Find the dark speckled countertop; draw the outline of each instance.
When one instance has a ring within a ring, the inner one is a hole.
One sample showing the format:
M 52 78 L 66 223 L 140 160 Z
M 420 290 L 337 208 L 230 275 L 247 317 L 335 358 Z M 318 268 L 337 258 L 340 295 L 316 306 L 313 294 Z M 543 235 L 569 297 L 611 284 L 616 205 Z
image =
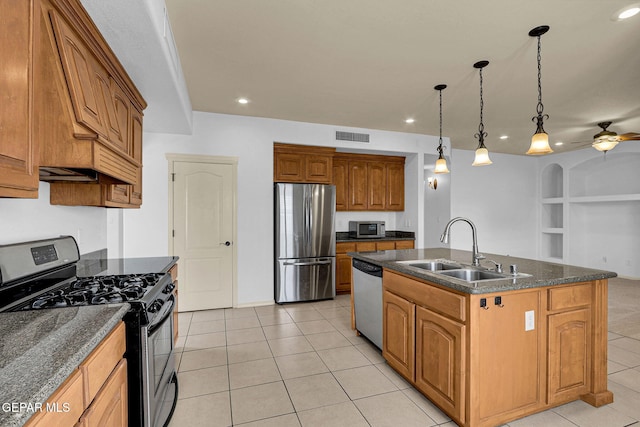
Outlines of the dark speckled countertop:
M 11 404 L 43 404 L 50 396 L 122 319 L 130 307 L 126 304 L 92 306 L 6 313 L 0 313 L 0 329 L 3 333 L 0 337 L 0 426 L 22 426 L 33 414 L 33 410 L 13 411 Z
M 466 293 L 478 294 L 548 286 L 616 277 L 617 273 L 606 271 L 502 255 L 483 253 L 486 257 L 482 262 L 482 266 L 489 270 L 493 270 L 493 264 L 486 261 L 490 259 L 503 264 L 504 271 L 508 273 L 510 264 L 516 264 L 519 272 L 527 275 L 502 279 L 486 281 L 469 282 L 415 267 L 402 263 L 402 261 L 419 260 L 451 260 L 466 267 L 471 265 L 472 255 L 471 251 L 466 251 L 441 248 L 433 249 L 416 249 L 369 252 L 352 252 L 348 253 L 351 257 L 373 264 Z
M 80 277 L 104 275 L 141 274 L 146 273 L 166 273 L 178 261 L 179 257 L 168 256 L 164 257 L 119 258 L 107 259 L 109 258 L 81 259 L 77 264 L 77 276 Z

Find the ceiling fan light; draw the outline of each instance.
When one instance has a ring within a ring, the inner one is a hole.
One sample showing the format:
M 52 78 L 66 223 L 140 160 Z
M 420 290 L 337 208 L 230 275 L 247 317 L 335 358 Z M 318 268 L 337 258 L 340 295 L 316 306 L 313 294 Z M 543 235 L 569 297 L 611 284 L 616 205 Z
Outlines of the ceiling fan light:
M 541 155 L 548 154 L 553 152 L 549 144 L 549 140 L 548 135 L 544 132 L 534 134 L 532 138 L 530 147 L 526 154 L 529 155 Z
M 608 140 L 605 140 L 595 141 L 592 145 L 592 147 L 599 151 L 604 152 L 608 151 L 614 148 L 618 143 L 618 141 L 606 139 Z
M 493 164 L 489 157 L 489 154 L 487 148 L 481 147 L 476 150 L 475 155 L 474 162 L 473 160 L 472 166 L 480 166 Z
M 435 166 L 434 173 L 439 174 L 445 174 L 450 172 L 448 169 L 446 159 L 441 155 L 436 161 Z

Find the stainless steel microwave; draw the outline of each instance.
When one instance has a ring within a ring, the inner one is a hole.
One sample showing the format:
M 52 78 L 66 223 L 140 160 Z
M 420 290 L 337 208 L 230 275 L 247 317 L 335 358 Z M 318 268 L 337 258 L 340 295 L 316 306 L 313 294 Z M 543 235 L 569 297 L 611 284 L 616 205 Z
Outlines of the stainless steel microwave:
M 354 238 L 380 238 L 385 237 L 385 221 L 349 221 L 349 237 Z

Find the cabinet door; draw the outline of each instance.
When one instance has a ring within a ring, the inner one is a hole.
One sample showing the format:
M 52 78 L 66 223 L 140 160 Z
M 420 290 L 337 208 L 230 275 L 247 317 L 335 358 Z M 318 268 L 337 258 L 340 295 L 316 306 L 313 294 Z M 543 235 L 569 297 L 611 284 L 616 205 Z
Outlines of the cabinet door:
M 336 254 L 336 293 L 338 294 L 351 293 L 352 271 L 352 258 L 345 254 Z
M 291 153 L 274 153 L 275 172 L 274 181 L 277 182 L 304 182 L 305 178 L 305 160 L 303 154 Z
M 478 396 L 478 405 L 473 416 L 485 421 L 490 418 L 499 418 L 514 412 L 537 407 L 542 399 L 541 373 L 544 369 L 543 338 L 540 333 L 544 321 L 541 317 L 540 290 L 502 294 L 485 294 L 480 297 L 486 298 L 488 310 L 481 308 L 476 294 L 471 299 L 472 311 L 471 325 L 475 325 L 471 340 L 470 359 L 472 376 L 471 395 Z M 497 305 L 495 300 L 496 296 L 500 296 L 501 304 Z M 475 418 L 468 421 L 472 423 L 479 421 Z
M 142 203 L 142 151 L 143 129 L 143 118 L 142 113 L 137 110 L 131 105 L 131 144 L 130 148 L 132 157 L 140 164 L 138 171 L 138 178 L 136 183 L 131 186 L 131 190 L 129 203 L 134 206 L 140 206 Z
M 332 169 L 333 170 L 332 175 L 333 183 L 336 187 L 336 211 L 346 211 L 348 204 L 348 161 L 341 159 L 334 159 Z
M 83 426 L 90 427 L 122 427 L 128 425 L 127 382 L 127 369 L 126 359 L 122 359 L 116 367 L 109 378 L 98 393 L 90 406 L 82 417 L 80 421 Z
M 349 168 L 348 175 L 349 189 L 348 204 L 347 209 L 350 211 L 367 210 L 367 191 L 368 187 L 367 174 L 367 163 L 363 161 L 349 161 Z
M 305 181 L 313 183 L 322 183 L 329 184 L 332 180 L 332 156 L 327 156 L 307 154 L 305 157 Z
M 385 202 L 387 210 L 396 211 L 404 211 L 404 164 L 400 163 L 387 163 L 386 201 Z
M 367 192 L 368 196 L 367 203 L 368 210 L 386 210 L 387 186 L 387 171 L 386 164 L 381 162 L 369 162 L 367 165 Z
M 107 137 L 105 126 L 102 118 L 105 101 L 102 97 L 100 78 L 103 74 L 98 68 L 98 64 L 84 42 L 64 19 L 55 12 L 51 11 L 53 26 L 56 40 L 61 57 L 63 70 L 66 77 L 77 122 L 81 123 L 102 136 Z
M 31 3 L 23 0 L 2 3 L 2 24 L 0 28 L 0 53 L 2 60 L 2 75 L 0 79 L 0 93 L 2 97 L 0 104 L 0 197 L 21 197 L 36 198 L 38 187 L 38 144 L 32 133 L 33 114 L 31 105 L 32 95 L 32 50 L 30 46 L 31 23 L 29 19 Z
M 415 305 L 408 301 L 386 290 L 383 293 L 383 356 L 387 361 L 389 365 L 406 378 L 413 382 L 415 379 Z
M 416 347 L 415 386 L 456 420 L 464 422 L 465 394 L 465 326 L 459 323 L 419 306 L 416 309 Z
M 552 404 L 576 399 L 589 392 L 590 380 L 590 354 L 591 350 L 590 313 L 589 307 L 577 310 L 555 314 L 548 316 L 548 365 L 549 369 L 548 376 L 548 403 Z

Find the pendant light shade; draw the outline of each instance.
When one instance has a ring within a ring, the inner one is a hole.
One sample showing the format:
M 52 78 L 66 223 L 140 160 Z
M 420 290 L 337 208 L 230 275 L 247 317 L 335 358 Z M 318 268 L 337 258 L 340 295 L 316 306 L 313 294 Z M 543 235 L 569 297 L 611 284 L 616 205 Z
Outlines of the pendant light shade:
M 543 114 L 544 107 L 542 103 L 541 69 L 541 36 L 549 30 L 549 26 L 540 26 L 533 29 L 529 32 L 529 36 L 533 37 L 537 37 L 538 46 L 537 51 L 538 79 L 538 101 L 536 110 L 537 116 L 532 117 L 532 121 L 536 122 L 537 127 L 535 133 L 532 138 L 530 147 L 526 154 L 529 155 L 541 155 L 551 153 L 553 152 L 549 145 L 549 141 L 548 134 L 544 131 L 543 124 L 545 118 L 549 118 L 548 114 Z
M 488 149 L 487 148 L 483 146 L 478 148 L 475 153 L 475 157 L 473 162 L 472 165 L 475 166 L 480 166 L 493 164 L 489 157 Z
M 434 87 L 434 89 L 439 91 L 439 102 L 440 122 L 439 144 L 437 148 L 439 155 L 438 159 L 436 161 L 434 172 L 437 174 L 445 174 L 450 172 L 448 169 L 446 160 L 443 155 L 442 132 L 442 92 L 447 86 L 444 84 L 439 84 Z
M 484 131 L 483 116 L 483 82 L 482 69 L 488 65 L 490 61 L 483 60 L 474 64 L 474 68 L 479 69 L 480 81 L 480 122 L 478 132 L 474 135 L 479 141 L 478 147 L 475 154 L 475 158 L 472 164 L 474 166 L 490 165 L 492 162 L 489 157 L 488 150 L 484 143 L 484 139 L 488 134 Z

